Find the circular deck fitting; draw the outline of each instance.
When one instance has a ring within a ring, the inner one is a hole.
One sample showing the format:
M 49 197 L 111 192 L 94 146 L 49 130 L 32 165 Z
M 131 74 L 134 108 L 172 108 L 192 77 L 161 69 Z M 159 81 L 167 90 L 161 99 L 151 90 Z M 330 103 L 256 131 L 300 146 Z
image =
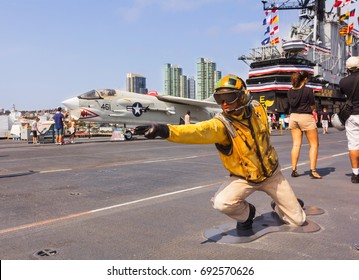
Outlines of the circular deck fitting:
M 322 209 L 314 206 L 304 206 L 303 209 L 307 215 L 320 215 L 325 213 L 326 212 Z
M 52 256 L 58 253 L 57 252 L 57 251 L 53 249 L 44 249 L 39 251 L 35 253 L 34 252 L 34 256 L 39 257 L 47 257 Z

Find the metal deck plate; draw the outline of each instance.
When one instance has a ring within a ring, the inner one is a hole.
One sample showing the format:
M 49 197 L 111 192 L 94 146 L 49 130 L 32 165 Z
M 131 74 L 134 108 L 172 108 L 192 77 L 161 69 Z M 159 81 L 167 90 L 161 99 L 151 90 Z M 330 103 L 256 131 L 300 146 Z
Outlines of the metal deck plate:
M 283 232 L 306 233 L 316 232 L 320 230 L 320 226 L 311 220 L 307 219 L 304 225 L 299 227 L 288 225 L 281 221 L 276 213 L 272 211 L 264 214 L 255 218 L 253 222 L 252 229 L 244 231 L 239 231 L 235 228 L 237 224 L 233 223 L 224 224 L 211 229 L 209 229 L 204 232 L 204 235 L 209 241 L 221 243 L 227 243 L 231 244 L 251 242 L 264 235 L 268 233 L 275 232 Z M 313 206 L 308 206 L 303 208 L 307 215 L 319 215 L 324 213 L 324 210 Z

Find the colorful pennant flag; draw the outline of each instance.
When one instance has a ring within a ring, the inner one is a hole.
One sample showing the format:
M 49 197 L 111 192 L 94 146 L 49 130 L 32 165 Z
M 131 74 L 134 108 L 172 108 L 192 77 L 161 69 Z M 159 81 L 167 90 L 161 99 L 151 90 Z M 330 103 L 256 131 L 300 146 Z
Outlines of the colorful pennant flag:
M 344 6 L 351 3 L 351 0 L 344 0 L 343 2 L 343 6 Z
M 279 27 L 277 26 L 273 27 L 273 28 L 270 33 L 270 36 L 272 36 L 279 31 Z
M 347 45 L 351 45 L 353 40 L 353 36 L 351 33 L 351 36 L 350 34 L 346 40 L 346 43 Z
M 344 21 L 349 18 L 350 14 L 349 10 L 348 12 L 344 13 L 346 14 L 341 15 L 339 19 L 340 21 Z
M 273 40 L 271 40 L 271 36 L 278 32 L 279 30 L 278 26 L 274 26 L 273 29 L 271 26 L 279 21 L 279 16 L 275 14 L 278 11 L 275 9 L 270 10 L 272 11 L 266 10 L 265 13 L 265 18 L 263 21 L 263 25 L 267 25 L 265 29 L 264 34 L 266 36 L 268 36 L 269 33 L 269 37 L 266 37 L 260 44 L 264 46 L 270 43 L 272 44 L 276 44 L 279 43 L 279 37 Z
M 345 26 L 339 29 L 339 34 L 342 36 L 346 36 L 348 33 L 348 26 Z
M 335 1 L 334 5 L 332 6 L 335 7 L 340 7 L 342 5 L 342 1 Z
M 272 45 L 280 43 L 279 42 L 279 37 L 278 37 L 274 39 L 270 42 Z
M 270 41 L 270 37 L 268 37 L 264 39 L 261 43 L 263 46 L 267 45 Z
M 347 34 L 349 34 L 354 28 L 354 23 L 350 23 L 352 24 L 348 25 Z
M 270 33 L 270 26 L 267 26 L 266 30 L 264 34 L 265 35 L 269 33 Z
M 336 0 L 333 5 L 333 7 L 339 8 L 337 7 L 343 7 L 348 4 L 351 3 L 352 0 L 345 0 L 339 1 L 341 0 Z
M 268 12 L 266 12 L 266 18 L 264 18 L 262 25 L 267 25 L 271 20 L 271 16 L 269 15 L 268 17 Z
M 271 25 L 278 22 L 279 18 L 279 16 L 277 15 L 270 20 L 270 25 Z

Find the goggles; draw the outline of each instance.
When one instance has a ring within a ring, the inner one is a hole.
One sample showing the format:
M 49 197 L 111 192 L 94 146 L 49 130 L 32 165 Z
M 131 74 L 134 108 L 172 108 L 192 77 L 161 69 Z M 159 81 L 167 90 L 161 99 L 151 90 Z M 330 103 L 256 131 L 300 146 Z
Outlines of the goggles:
M 222 93 L 214 93 L 213 97 L 218 105 L 222 105 L 224 101 L 225 102 L 229 105 L 234 103 L 239 99 L 242 92 L 234 91 L 230 92 Z

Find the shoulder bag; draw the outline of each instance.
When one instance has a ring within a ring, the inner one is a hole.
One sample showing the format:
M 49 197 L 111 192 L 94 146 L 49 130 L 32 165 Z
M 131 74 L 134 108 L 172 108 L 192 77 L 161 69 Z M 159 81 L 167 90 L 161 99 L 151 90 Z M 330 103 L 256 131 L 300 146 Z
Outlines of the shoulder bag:
M 338 116 L 343 125 L 345 125 L 346 120 L 349 118 L 352 113 L 353 109 L 353 105 L 352 102 L 354 94 L 358 84 L 359 79 L 357 79 L 352 91 L 351 95 L 347 97 L 347 99 L 345 103 L 341 106 L 339 112 L 338 111 Z

